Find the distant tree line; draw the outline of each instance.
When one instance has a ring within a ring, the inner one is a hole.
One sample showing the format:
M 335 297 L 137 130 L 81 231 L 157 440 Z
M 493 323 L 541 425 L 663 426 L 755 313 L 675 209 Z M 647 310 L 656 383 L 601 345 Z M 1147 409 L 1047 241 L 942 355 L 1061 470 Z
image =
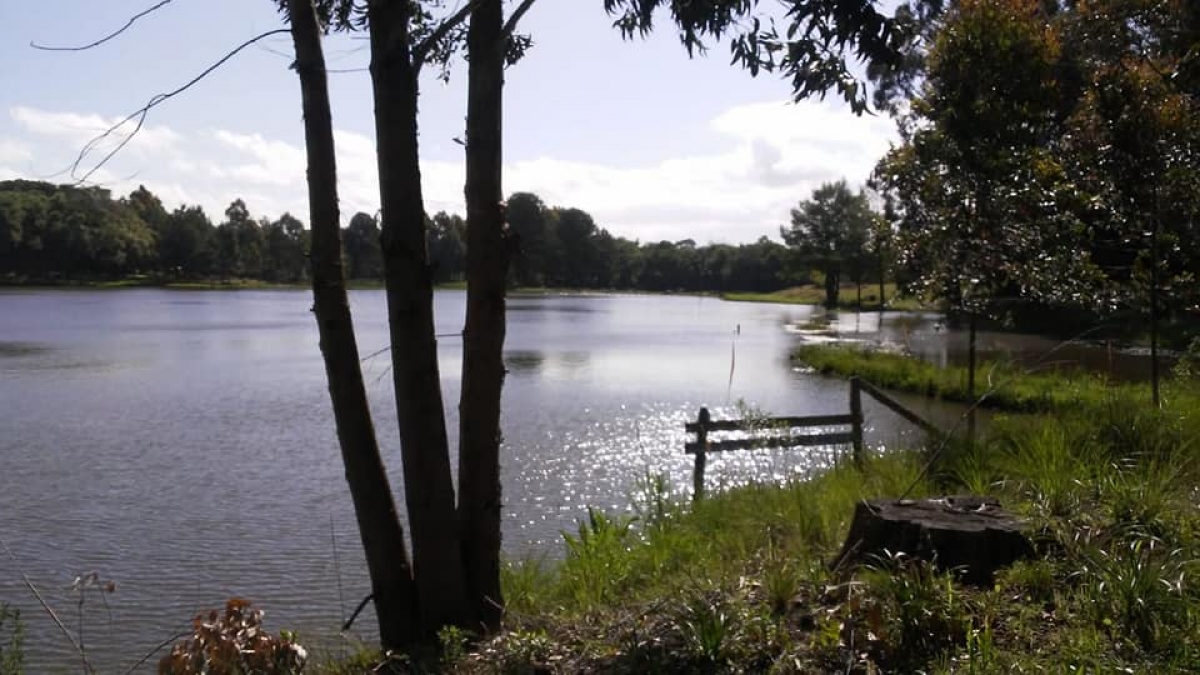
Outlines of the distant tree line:
M 147 275 L 169 281 L 253 279 L 279 283 L 298 283 L 308 280 L 309 232 L 302 222 L 287 212 L 275 219 L 255 218 L 241 199 L 234 200 L 216 224 L 200 206 L 182 206 L 169 212 L 158 197 L 142 186 L 126 197 L 114 199 L 109 190 L 19 180 L 0 182 L 0 279 L 8 282 L 92 280 Z M 532 193 L 516 193 L 507 201 L 507 218 L 517 250 L 509 280 L 513 286 L 661 291 L 716 292 L 739 291 L 768 292 L 808 280 L 807 268 L 794 264 L 788 247 L 764 237 L 751 244 L 696 244 L 694 240 L 642 242 L 611 235 L 586 210 L 549 206 Z M 437 283 L 461 282 L 465 276 L 465 221 L 461 216 L 438 211 L 427 222 L 429 253 Z M 359 211 L 342 230 L 346 275 L 355 280 L 378 280 L 384 275 L 377 218 Z

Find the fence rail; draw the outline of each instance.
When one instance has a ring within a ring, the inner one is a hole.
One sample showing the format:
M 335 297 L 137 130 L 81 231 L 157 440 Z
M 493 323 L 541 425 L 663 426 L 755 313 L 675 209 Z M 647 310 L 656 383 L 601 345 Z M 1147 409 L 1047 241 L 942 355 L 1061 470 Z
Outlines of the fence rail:
M 849 414 L 841 414 L 713 420 L 707 408 L 701 408 L 696 421 L 685 423 L 685 430 L 696 435 L 696 440 L 684 443 L 685 452 L 694 455 L 693 484 L 693 500 L 703 499 L 707 453 L 751 449 L 851 445 L 855 464 L 862 464 L 864 451 L 863 431 L 862 394 L 866 394 L 911 423 L 934 436 L 944 435 L 941 430 L 871 384 L 854 376 L 850 381 Z M 771 435 L 725 440 L 709 440 L 710 432 L 742 431 L 746 432 L 773 431 Z M 835 426 L 848 427 L 850 429 L 797 434 L 792 432 L 802 429 L 826 428 Z

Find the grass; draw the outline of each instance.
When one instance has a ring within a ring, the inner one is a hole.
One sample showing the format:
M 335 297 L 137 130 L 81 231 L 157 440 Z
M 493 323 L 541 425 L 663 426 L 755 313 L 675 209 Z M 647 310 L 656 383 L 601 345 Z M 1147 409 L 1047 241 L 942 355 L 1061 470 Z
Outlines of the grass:
M 721 295 L 722 299 L 729 301 L 816 305 L 823 304 L 825 300 L 824 288 L 814 285 L 806 285 L 793 287 L 770 293 L 726 293 Z M 853 285 L 844 285 L 839 289 L 838 307 L 844 309 L 878 310 L 879 306 L 878 284 L 862 286 L 862 305 L 858 305 L 856 289 Z M 887 283 L 884 289 L 887 298 L 886 308 L 896 310 L 915 310 L 925 308 L 916 298 L 899 295 L 894 283 Z
M 505 632 L 442 664 L 445 671 L 466 673 L 599 672 L 863 672 L 995 673 L 1018 672 L 1195 672 L 1200 666 L 1200 587 L 1191 580 L 1200 559 L 1200 520 L 1194 492 L 1200 470 L 1193 458 L 1200 422 L 1185 405 L 1154 412 L 1114 390 L 1106 405 L 1085 412 L 1075 408 L 1044 417 L 996 420 L 988 437 L 971 449 L 954 447 L 924 476 L 923 455 L 918 451 L 876 455 L 861 471 L 842 465 L 810 481 L 735 489 L 694 505 L 664 499 L 662 482 L 643 486 L 637 521 L 594 513 L 565 537 L 567 552 L 560 565 L 515 561 L 504 571 L 508 611 Z M 898 496 L 912 484 L 916 495 L 953 493 L 983 487 L 1032 523 L 1040 554 L 1002 572 L 992 588 L 969 587 L 925 563 L 898 555 L 848 576 L 832 574 L 825 566 L 841 545 L 855 503 L 865 497 Z
M 1013 363 L 993 361 L 980 363 L 976 372 L 976 396 L 988 393 L 980 406 L 998 410 L 1018 412 L 1047 412 L 1053 410 L 1099 407 L 1109 401 L 1115 392 L 1128 399 L 1136 399 L 1138 405 L 1149 405 L 1149 385 L 1109 382 L 1101 375 L 1068 368 L 1031 369 L 1019 367 Z M 794 362 L 811 368 L 820 373 L 845 377 L 858 376 L 884 388 L 921 394 L 946 400 L 968 403 L 974 400 L 968 396 L 966 367 L 943 368 L 910 356 L 847 345 L 802 345 L 791 354 Z M 1173 388 L 1168 384 L 1168 394 L 1192 398 L 1186 389 Z

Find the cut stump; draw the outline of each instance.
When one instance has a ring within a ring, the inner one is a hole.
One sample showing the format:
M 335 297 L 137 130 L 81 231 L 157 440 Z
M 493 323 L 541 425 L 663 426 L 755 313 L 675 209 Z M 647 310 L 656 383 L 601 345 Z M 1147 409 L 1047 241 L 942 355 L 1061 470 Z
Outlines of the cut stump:
M 996 499 L 978 496 L 946 496 L 941 498 L 861 501 L 857 506 L 848 536 L 840 553 L 831 566 L 835 571 L 859 565 L 878 563 L 888 552 L 895 554 L 899 552 L 934 563 L 939 569 L 956 571 L 965 582 L 990 585 L 996 570 L 1034 554 L 1032 543 L 1026 535 L 1024 522 L 1003 510 Z

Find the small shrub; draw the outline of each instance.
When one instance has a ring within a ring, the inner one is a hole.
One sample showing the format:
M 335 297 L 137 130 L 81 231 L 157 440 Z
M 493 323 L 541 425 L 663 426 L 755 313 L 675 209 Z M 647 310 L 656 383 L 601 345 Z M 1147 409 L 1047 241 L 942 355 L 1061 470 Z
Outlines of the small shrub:
M 262 628 L 263 611 L 252 607 L 248 601 L 234 598 L 227 602 L 223 612 L 213 610 L 206 614 L 197 615 L 193 621 L 193 634 L 173 647 L 172 651 L 159 662 L 158 671 L 161 675 L 242 674 L 260 674 L 287 675 L 301 672 L 307 659 L 306 650 L 297 643 L 295 635 L 283 630 L 278 638 L 271 635 Z
M 723 661 L 731 642 L 736 641 L 737 617 L 725 605 L 724 601 L 719 598 L 714 599 L 697 593 L 685 602 L 678 620 L 686 643 L 701 661 L 711 664 L 717 664 Z
M 870 593 L 883 603 L 882 616 L 876 619 L 879 637 L 886 647 L 884 659 L 901 672 L 909 672 L 922 667 L 965 643 L 971 626 L 970 609 L 956 590 L 951 575 L 938 572 L 933 564 L 899 553 L 889 555 L 869 575 Z
M 1083 556 L 1083 565 L 1080 574 L 1084 578 L 1083 600 L 1091 609 L 1094 621 L 1115 636 L 1132 638 L 1137 645 L 1148 651 L 1160 650 L 1192 620 L 1186 570 L 1196 562 L 1187 560 L 1180 549 L 1163 550 L 1160 540 L 1152 538 L 1136 538 L 1120 547 L 1109 548 L 1097 546 Z
M 801 587 L 801 579 L 794 565 L 786 561 L 782 562 L 770 561 L 763 574 L 762 588 L 768 605 L 774 614 L 781 615 L 786 613 Z
M 580 523 L 577 537 L 563 532 L 563 537 L 567 547 L 567 555 L 560 570 L 560 579 L 565 583 L 569 593 L 579 605 L 584 606 L 612 599 L 627 579 L 633 562 L 627 553 L 631 543 L 631 528 L 636 519 L 629 517 L 612 518 L 599 511 L 588 507 L 588 519 Z
M 503 637 L 497 646 L 499 653 L 499 663 L 502 674 L 521 675 L 546 672 L 546 664 L 554 651 L 554 642 L 546 633 L 539 631 L 515 631 Z

